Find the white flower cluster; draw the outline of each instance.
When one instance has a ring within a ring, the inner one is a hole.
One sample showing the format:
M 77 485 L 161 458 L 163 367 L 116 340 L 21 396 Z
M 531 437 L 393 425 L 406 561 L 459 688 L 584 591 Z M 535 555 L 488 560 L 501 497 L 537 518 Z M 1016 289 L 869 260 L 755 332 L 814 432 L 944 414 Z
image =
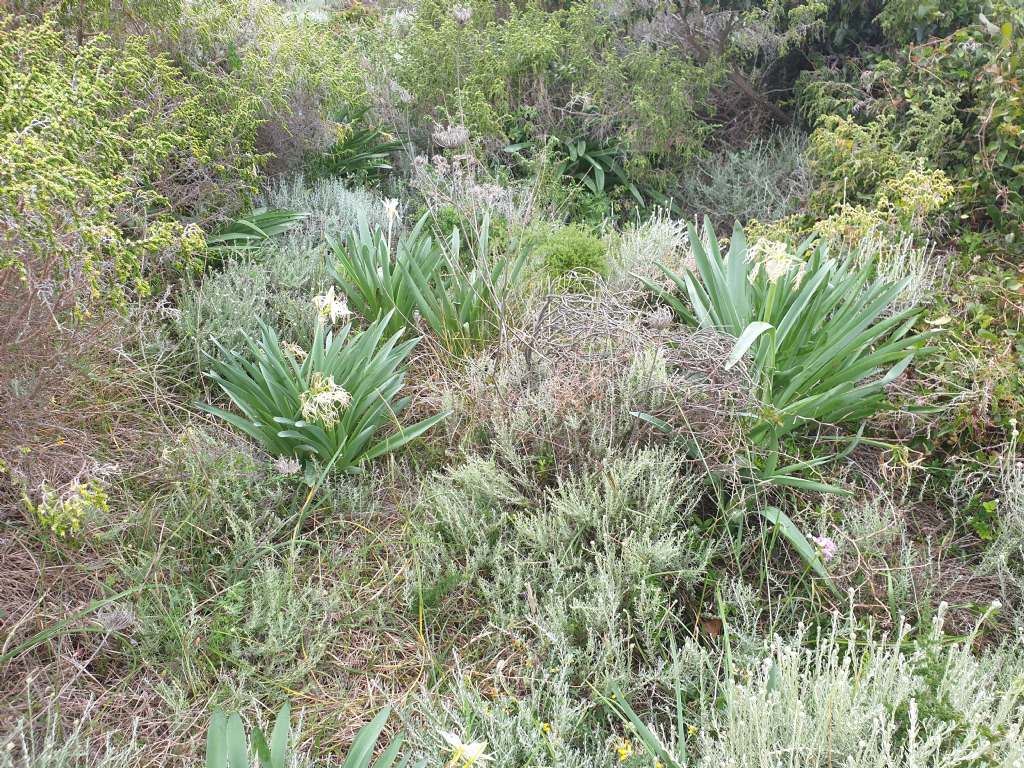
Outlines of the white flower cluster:
M 775 283 L 799 264 L 802 272 L 802 264 L 791 257 L 789 253 L 789 246 L 783 242 L 766 239 L 760 239 L 750 250 L 750 260 L 757 262 L 757 269 L 762 270 L 770 283 Z
M 336 325 L 338 321 L 346 318 L 352 314 L 344 297 L 337 297 L 333 286 L 332 285 L 324 295 L 315 297 L 313 301 L 318 313 L 320 321 L 324 323 L 330 322 L 331 325 Z
M 325 376 L 319 372 L 314 372 L 311 376 L 308 389 L 300 395 L 302 418 L 307 421 L 318 424 L 328 429 L 334 427 L 340 419 L 343 411 L 347 408 L 351 401 L 351 396 L 349 392 L 335 383 L 333 376 Z

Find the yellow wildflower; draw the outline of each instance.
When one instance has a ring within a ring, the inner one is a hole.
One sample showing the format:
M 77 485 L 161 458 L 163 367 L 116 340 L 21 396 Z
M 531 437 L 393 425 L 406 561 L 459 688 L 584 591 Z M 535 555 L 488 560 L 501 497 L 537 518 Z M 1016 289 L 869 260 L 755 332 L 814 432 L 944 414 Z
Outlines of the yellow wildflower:
M 623 737 L 617 744 L 616 749 L 618 756 L 619 762 L 624 762 L 632 756 L 633 752 L 633 748 L 631 740 Z

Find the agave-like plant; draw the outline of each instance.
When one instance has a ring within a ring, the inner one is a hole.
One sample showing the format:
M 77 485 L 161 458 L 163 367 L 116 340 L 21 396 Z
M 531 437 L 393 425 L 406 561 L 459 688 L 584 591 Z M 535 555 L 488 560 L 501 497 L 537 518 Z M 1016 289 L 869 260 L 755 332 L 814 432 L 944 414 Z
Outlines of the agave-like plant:
M 290 733 L 290 707 L 286 703 L 277 715 L 269 743 L 259 727 L 253 727 L 249 739 L 246 738 L 244 725 L 238 712 L 228 716 L 219 708 L 214 711 L 207 731 L 206 754 L 206 768 L 284 768 L 288 765 Z M 407 768 L 411 765 L 408 757 L 398 758 L 404 738 L 402 734 L 390 742 L 374 763 L 372 760 L 381 734 L 391 712 L 390 707 L 386 707 L 358 732 L 348 752 L 343 768 L 369 768 L 372 764 L 374 768 Z M 421 759 L 412 768 L 422 768 L 426 761 Z
M 207 375 L 221 387 L 241 413 L 234 413 L 206 403 L 199 405 L 257 440 L 271 454 L 302 459 L 315 458 L 323 467 L 353 472 L 366 462 L 398 448 L 417 437 L 448 415 L 444 411 L 405 427 L 398 418 L 411 399 L 397 396 L 403 385 L 406 359 L 420 338 L 416 337 L 400 342 L 401 331 L 384 338 L 393 316 L 389 313 L 360 333 L 353 333 L 349 323 L 336 332 L 323 323 L 318 324 L 309 352 L 282 343 L 273 328 L 263 323 L 260 341 L 248 340 L 251 358 L 218 345 L 222 357 L 212 359 L 212 369 Z
M 213 259 L 221 259 L 231 253 L 246 253 L 257 249 L 276 237 L 291 229 L 308 216 L 308 213 L 281 209 L 257 208 L 219 228 L 205 237 L 209 256 Z
M 749 432 L 754 443 L 766 449 L 766 461 L 760 469 L 760 478 L 778 484 L 832 492 L 840 490 L 797 476 L 802 472 L 833 458 L 825 456 L 779 468 L 779 440 L 800 428 L 821 423 L 861 422 L 886 407 L 885 388 L 923 352 L 930 333 L 912 333 L 920 309 L 892 310 L 906 283 L 877 280 L 873 263 L 860 264 L 851 257 L 840 259 L 831 257 L 825 244 L 806 241 L 791 252 L 780 243 L 772 250 L 749 249 L 742 228 L 736 226 L 727 253 L 723 254 L 707 220 L 704 241 L 692 225 L 688 231 L 696 269 L 679 275 L 661 264 L 660 268 L 675 286 L 674 292 L 647 279 L 640 278 L 686 322 L 729 334 L 737 339 L 725 367 L 730 368 L 746 357 L 762 408 Z
M 376 179 L 384 172 L 391 170 L 390 156 L 403 148 L 402 143 L 380 129 L 365 125 L 364 120 L 369 110 L 365 108 L 352 113 L 336 115 L 336 121 L 341 129 L 338 139 L 333 145 L 322 152 L 311 154 L 307 160 L 304 175 L 310 180 L 328 177 L 351 178 L 364 183 Z

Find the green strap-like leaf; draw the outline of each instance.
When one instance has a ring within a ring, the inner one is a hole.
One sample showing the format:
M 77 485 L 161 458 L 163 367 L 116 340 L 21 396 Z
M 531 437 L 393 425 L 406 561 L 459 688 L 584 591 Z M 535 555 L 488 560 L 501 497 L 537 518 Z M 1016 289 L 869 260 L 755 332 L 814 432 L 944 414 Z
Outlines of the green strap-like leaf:
M 748 325 L 735 343 L 730 353 L 724 366 L 724 370 L 730 370 L 743 356 L 754 342 L 765 332 L 771 330 L 774 326 L 769 323 L 760 321 L 755 321 Z
M 228 718 L 226 730 L 227 738 L 227 751 L 229 768 L 250 768 L 249 763 L 247 743 L 241 718 L 238 713 L 234 713 Z
M 768 506 L 755 511 L 766 520 L 776 526 L 777 529 L 815 574 L 825 581 L 833 592 L 839 593 L 831 579 L 814 546 L 807 540 L 799 529 L 782 510 L 774 506 Z
M 225 713 L 217 707 L 213 712 L 207 732 L 206 751 L 206 768 L 227 768 L 227 751 L 226 718 Z
M 367 768 L 379 737 L 390 715 L 391 707 L 385 707 L 374 717 L 372 721 L 360 730 L 353 741 L 342 768 Z
M 278 713 L 271 736 L 271 768 L 285 768 L 286 763 L 290 726 L 290 705 L 286 702 Z

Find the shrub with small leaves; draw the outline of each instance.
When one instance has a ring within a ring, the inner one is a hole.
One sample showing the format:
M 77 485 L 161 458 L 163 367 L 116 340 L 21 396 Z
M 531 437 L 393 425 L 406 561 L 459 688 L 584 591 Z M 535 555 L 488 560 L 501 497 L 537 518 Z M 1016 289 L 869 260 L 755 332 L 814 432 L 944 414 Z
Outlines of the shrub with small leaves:
M 107 493 L 97 481 L 93 480 L 83 483 L 75 483 L 68 491 L 61 493 L 45 484 L 41 490 L 41 500 L 36 504 L 28 502 L 29 508 L 35 515 L 42 527 L 60 538 L 73 537 L 79 533 L 85 520 L 96 515 L 106 513 L 109 508 L 109 498 Z
M 600 238 L 578 225 L 569 225 L 556 231 L 544 240 L 538 247 L 538 259 L 548 277 L 552 278 L 559 287 L 577 291 L 595 279 L 606 277 L 609 271 L 606 247 Z
M 78 46 L 51 22 L 16 27 L 0 16 L 0 198 L 0 252 L 0 269 L 17 269 L 28 282 L 56 279 L 58 285 L 75 284 L 81 303 L 100 298 L 122 307 L 131 292 L 147 292 L 146 271 L 154 266 L 189 263 L 205 248 L 202 230 L 177 218 L 182 215 L 201 223 L 236 205 L 239 196 L 253 191 L 259 159 L 253 150 L 256 116 L 252 104 L 223 82 L 211 79 L 191 81 L 165 57 L 152 55 L 142 37 L 128 36 L 117 47 L 101 36 Z

